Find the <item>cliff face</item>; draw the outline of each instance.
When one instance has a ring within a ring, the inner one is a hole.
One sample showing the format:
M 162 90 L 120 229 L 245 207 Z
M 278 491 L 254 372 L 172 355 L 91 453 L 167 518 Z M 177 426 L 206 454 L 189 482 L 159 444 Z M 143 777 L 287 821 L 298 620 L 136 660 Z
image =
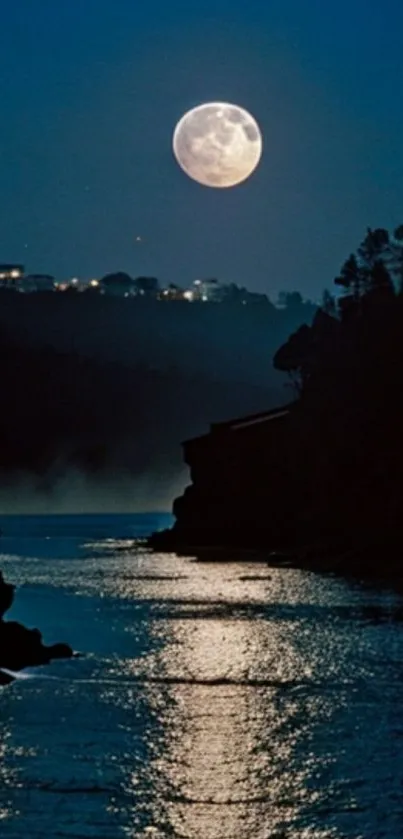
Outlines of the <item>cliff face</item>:
M 184 458 L 189 467 L 192 482 L 181 497 L 175 500 L 173 509 L 176 520 L 171 536 L 173 543 L 179 545 L 204 546 L 220 545 L 243 547 L 271 544 L 275 545 L 284 540 L 285 534 L 292 526 L 291 513 L 287 514 L 287 498 L 290 494 L 290 452 L 288 446 L 288 426 L 291 414 L 290 405 L 275 410 L 212 426 L 209 434 L 184 443 Z
M 270 551 L 290 551 L 297 554 L 334 555 L 353 550 L 366 558 L 357 567 L 367 566 L 371 552 L 376 566 L 381 555 L 396 569 L 396 546 L 401 544 L 403 529 L 401 516 L 403 460 L 401 441 L 403 410 L 400 391 L 393 388 L 392 378 L 402 361 L 401 350 L 385 368 L 362 364 L 348 374 L 345 368 L 321 372 L 298 401 L 290 406 L 233 422 L 212 426 L 209 434 L 184 443 L 184 452 L 192 482 L 183 495 L 174 502 L 175 525 L 171 531 L 151 541 L 159 549 L 181 549 L 203 547 L 260 548 Z
M 257 547 L 321 556 L 353 551 L 356 556 L 372 557 L 374 566 L 401 568 L 403 480 L 403 447 L 401 442 L 403 421 L 403 226 L 396 231 L 392 240 L 386 230 L 369 231 L 357 254 L 348 259 L 335 282 L 347 292 L 337 301 L 332 299 L 316 313 L 311 326 L 303 325 L 278 349 L 273 361 L 275 368 L 287 372 L 300 391 L 299 399 L 288 408 L 210 428 L 210 434 L 185 444 L 185 458 L 191 469 L 192 486 L 173 504 L 177 522 L 168 537 L 161 537 L 160 544 L 187 545 L 219 545 Z

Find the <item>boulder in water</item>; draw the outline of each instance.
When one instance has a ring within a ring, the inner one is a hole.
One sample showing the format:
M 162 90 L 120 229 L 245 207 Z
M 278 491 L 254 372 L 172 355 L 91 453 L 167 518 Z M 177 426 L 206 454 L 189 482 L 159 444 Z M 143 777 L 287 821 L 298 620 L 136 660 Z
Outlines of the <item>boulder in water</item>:
M 29 629 L 17 621 L 7 621 L 3 619 L 3 615 L 11 607 L 14 597 L 14 586 L 5 582 L 0 571 L 0 685 L 9 684 L 14 678 L 6 673 L 1 668 L 13 671 L 18 671 L 26 667 L 32 667 L 47 664 L 53 659 L 70 658 L 74 655 L 72 648 L 67 643 L 58 643 L 48 646 L 43 644 L 41 632 L 37 629 Z
M 4 686 L 9 684 L 13 682 L 15 680 L 13 676 L 10 674 L 0 669 L 0 686 Z
M 14 600 L 14 596 L 15 586 L 5 582 L 1 570 L 0 573 L 0 620 L 5 613 L 11 606 Z

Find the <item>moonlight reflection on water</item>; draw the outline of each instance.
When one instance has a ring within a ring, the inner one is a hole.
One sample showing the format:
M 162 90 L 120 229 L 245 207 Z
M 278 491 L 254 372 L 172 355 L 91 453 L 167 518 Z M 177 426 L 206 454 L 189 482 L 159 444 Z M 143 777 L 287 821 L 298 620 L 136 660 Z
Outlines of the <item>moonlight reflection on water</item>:
M 19 591 L 15 619 L 40 615 L 45 635 L 67 638 L 87 656 L 74 662 L 59 662 L 0 693 L 1 718 L 0 811 L 2 838 L 72 835 L 109 839 L 147 837 L 193 839 L 281 839 L 341 839 L 382 835 L 390 839 L 403 834 L 403 817 L 398 803 L 403 780 L 402 757 L 403 728 L 399 711 L 403 697 L 400 668 L 403 651 L 402 599 L 398 593 L 372 591 L 359 585 L 300 572 L 232 563 L 204 566 L 185 558 L 138 553 L 129 543 L 114 554 L 110 543 L 93 550 L 87 539 L 68 543 L 11 544 L 1 561 L 5 575 L 13 582 L 31 581 Z

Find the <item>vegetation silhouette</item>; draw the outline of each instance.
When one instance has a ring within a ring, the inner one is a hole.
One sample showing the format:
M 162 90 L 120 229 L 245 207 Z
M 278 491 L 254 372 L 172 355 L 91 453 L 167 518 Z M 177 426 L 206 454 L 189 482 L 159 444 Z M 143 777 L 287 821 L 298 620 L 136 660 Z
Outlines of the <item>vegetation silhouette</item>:
M 12 336 L 13 343 L 33 349 L 48 346 L 64 353 L 74 353 L 103 362 L 115 362 L 128 366 L 142 365 L 162 371 L 174 368 L 188 376 L 201 375 L 217 382 L 247 383 L 282 390 L 282 378 L 275 370 L 269 371 L 267 360 L 294 329 L 304 322 L 311 322 L 318 306 L 305 301 L 296 307 L 276 308 L 263 294 L 264 302 L 259 304 L 259 295 L 249 297 L 250 305 L 243 305 L 239 298 L 240 290 L 234 295 L 238 298 L 219 303 L 175 301 L 164 303 L 147 294 L 126 298 L 117 293 L 103 294 L 96 288 L 87 293 L 69 292 L 38 292 L 34 294 L 21 294 L 0 289 L 0 330 Z M 132 282 L 145 284 L 151 278 L 139 278 Z M 131 285 L 130 277 L 121 282 Z M 244 411 L 252 409 L 246 402 Z M 115 283 L 116 273 L 110 283 Z
M 403 533 L 402 508 L 403 449 L 400 442 L 403 417 L 403 226 L 390 235 L 385 229 L 368 230 L 362 243 L 343 265 L 334 283 L 342 292 L 337 299 L 327 291 L 311 325 L 301 325 L 274 354 L 273 367 L 288 374 L 297 397 L 288 410 L 266 420 L 235 425 L 218 435 L 213 427 L 211 434 L 185 446 L 185 456 L 190 466 L 193 483 L 173 507 L 178 519 L 172 532 L 159 540 L 172 544 L 256 546 L 282 552 L 300 563 L 304 559 L 323 568 L 332 554 L 340 565 L 344 555 L 346 569 L 400 568 L 398 555 Z

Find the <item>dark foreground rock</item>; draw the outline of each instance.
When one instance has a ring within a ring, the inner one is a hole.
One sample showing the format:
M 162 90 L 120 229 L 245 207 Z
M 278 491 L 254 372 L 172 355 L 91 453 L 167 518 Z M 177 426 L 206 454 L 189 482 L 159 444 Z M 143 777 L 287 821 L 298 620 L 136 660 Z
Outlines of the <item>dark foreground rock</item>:
M 3 578 L 2 572 L 0 570 L 0 619 L 2 619 L 5 613 L 11 606 L 14 598 L 14 594 L 15 588 L 14 586 L 5 582 Z
M 14 681 L 14 677 L 10 674 L 1 670 L 0 671 L 0 687 L 5 686 L 10 684 Z
M 393 578 L 403 583 L 403 451 L 402 440 L 403 416 L 403 286 L 388 272 L 395 240 L 384 230 L 368 231 L 355 256 L 348 259 L 335 283 L 346 290 L 346 294 L 317 311 L 311 325 L 302 326 L 276 353 L 273 366 L 287 373 L 296 385 L 296 400 L 275 409 L 211 424 L 208 433 L 183 442 L 183 457 L 189 469 L 190 484 L 172 506 L 175 522 L 171 532 L 152 537 L 151 548 L 197 555 L 207 551 L 221 559 L 226 550 L 256 548 L 270 556 L 269 563 L 371 578 Z M 398 230 L 401 263 L 399 277 L 403 277 L 403 226 Z
M 12 604 L 14 597 L 14 586 L 5 582 L 0 571 L 0 685 L 10 684 L 12 677 L 2 669 L 18 671 L 24 668 L 47 664 L 54 659 L 71 658 L 74 654 L 72 649 L 67 643 L 58 643 L 48 646 L 43 643 L 42 636 L 38 629 L 28 629 L 19 622 L 3 620 L 3 616 Z

